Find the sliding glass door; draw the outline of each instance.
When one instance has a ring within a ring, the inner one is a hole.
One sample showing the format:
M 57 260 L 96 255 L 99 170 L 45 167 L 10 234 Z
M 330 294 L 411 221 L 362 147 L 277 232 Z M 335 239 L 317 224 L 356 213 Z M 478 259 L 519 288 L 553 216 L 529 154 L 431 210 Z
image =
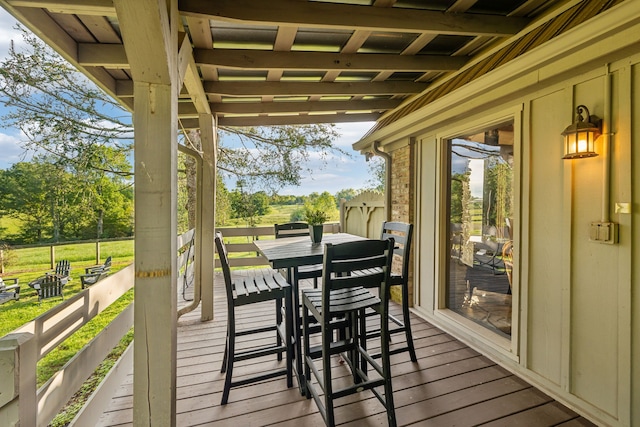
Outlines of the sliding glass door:
M 513 145 L 514 141 L 513 120 L 505 123 L 448 140 L 448 195 L 447 199 L 449 243 L 447 249 L 448 270 L 446 288 L 446 304 L 449 309 L 501 335 L 510 337 L 512 305 L 511 290 L 513 202 Z

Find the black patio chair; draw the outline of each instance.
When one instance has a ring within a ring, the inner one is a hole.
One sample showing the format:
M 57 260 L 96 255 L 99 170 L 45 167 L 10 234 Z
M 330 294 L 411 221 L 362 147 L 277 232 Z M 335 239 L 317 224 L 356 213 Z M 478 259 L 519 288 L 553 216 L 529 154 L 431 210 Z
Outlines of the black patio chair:
M 381 239 L 386 239 L 393 238 L 395 242 L 394 254 L 394 258 L 399 261 L 400 266 L 400 274 L 391 271 L 390 286 L 401 286 L 402 306 L 402 320 L 390 314 L 387 318 L 397 326 L 389 331 L 391 335 L 405 332 L 406 346 L 395 348 L 391 351 L 391 354 L 397 354 L 408 350 L 412 361 L 417 363 L 417 359 L 412 337 L 409 306 L 409 287 L 408 283 L 410 252 L 412 244 L 413 225 L 408 223 L 398 222 L 383 222 L 382 229 Z M 371 338 L 376 336 L 375 332 L 367 335 Z
M 408 223 L 398 222 L 383 222 L 382 226 L 381 239 L 386 239 L 393 238 L 395 242 L 394 255 L 394 263 L 400 264 L 400 270 L 399 274 L 392 270 L 390 280 L 390 286 L 397 286 L 401 287 L 401 295 L 402 317 L 401 319 L 391 314 L 388 315 L 388 320 L 395 325 L 389 331 L 390 335 L 404 333 L 406 341 L 405 345 L 392 349 L 390 354 L 396 354 L 408 351 L 412 362 L 417 362 L 417 359 L 413 342 L 411 327 L 409 305 L 409 290 L 408 281 L 410 253 L 412 243 L 413 225 Z M 379 336 L 380 332 L 379 328 L 374 329 L 370 328 L 367 334 L 368 338 L 375 338 Z M 353 274 L 362 274 L 363 272 L 358 271 Z M 369 312 L 369 316 L 377 314 Z M 373 356 L 380 357 L 380 353 Z
M 385 408 L 389 426 L 396 426 L 391 378 L 388 322 L 384 321 L 387 317 L 389 309 L 390 276 L 394 239 L 384 240 L 367 240 L 337 244 L 326 244 L 324 255 L 322 289 L 306 289 L 302 291 L 303 317 L 304 366 L 307 398 L 313 397 L 327 426 L 335 426 L 334 400 L 365 390 L 371 390 Z M 372 309 L 380 315 L 381 330 L 380 334 L 381 364 L 367 352 L 366 309 Z M 331 361 L 333 355 L 340 355 L 350 368 L 354 383 L 334 390 Z M 321 334 L 321 344 L 311 346 L 312 335 Z M 377 372 L 371 377 L 368 370 L 369 365 Z M 322 365 L 321 370 L 315 365 L 318 359 Z M 384 393 L 379 392 L 378 387 L 384 387 Z M 373 288 L 378 292 L 369 292 Z M 358 275 L 352 274 L 358 270 Z
M 292 315 L 292 287 L 278 272 L 272 269 L 252 269 L 234 270 L 232 275 L 229 264 L 227 251 L 221 232 L 216 232 L 215 243 L 222 267 L 226 290 L 228 319 L 226 343 L 221 372 L 226 373 L 221 403 L 223 406 L 227 403 L 231 388 L 261 381 L 282 375 L 286 375 L 287 387 L 292 387 L 293 336 Z M 275 324 L 237 330 L 236 325 L 236 307 L 264 302 L 275 302 Z M 286 361 L 284 369 L 278 369 L 248 377 L 236 381 L 232 380 L 234 362 L 275 354 L 280 362 L 285 352 Z M 275 330 L 276 339 L 274 344 L 265 344 L 261 346 L 255 346 L 241 351 L 236 348 L 236 337 L 241 336 L 261 334 Z
M 309 230 L 309 225 L 304 222 L 291 222 L 293 223 L 278 224 L 274 224 L 275 235 L 276 239 L 304 236 L 308 236 L 310 239 Z M 313 284 L 314 288 L 318 288 L 318 280 L 322 275 L 322 265 L 310 265 L 308 266 L 302 266 L 294 268 L 288 274 L 291 280 L 297 282 L 300 280 L 309 279 L 313 279 Z

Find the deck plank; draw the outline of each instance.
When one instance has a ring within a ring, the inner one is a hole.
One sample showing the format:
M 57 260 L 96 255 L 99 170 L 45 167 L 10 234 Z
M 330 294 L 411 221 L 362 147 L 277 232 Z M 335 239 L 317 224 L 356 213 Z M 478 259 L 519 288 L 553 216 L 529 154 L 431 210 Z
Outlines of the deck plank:
M 567 427 L 589 426 L 593 424 L 446 333 L 413 315 L 412 328 L 418 361 L 412 364 L 406 352 L 391 356 L 394 396 L 398 425 L 425 425 L 438 427 L 482 425 L 489 427 L 513 426 L 536 427 L 559 425 Z M 227 406 L 220 405 L 224 376 L 220 371 L 226 332 L 226 308 L 221 278 L 216 277 L 215 321 L 201 323 L 198 310 L 185 315 L 179 320 L 177 354 L 177 426 L 261 426 L 322 427 L 324 423 L 314 402 L 300 395 L 296 386 L 287 390 L 284 376 L 232 389 Z M 381 405 L 370 391 L 336 400 L 336 420 L 340 426 L 386 426 L 386 417 Z M 108 409 L 102 415 L 98 427 L 131 426 L 133 417 L 133 376 L 129 375 L 117 391 Z M 239 311 L 238 318 L 241 326 L 270 322 L 274 320 L 274 307 L 264 306 Z M 283 366 L 271 356 L 236 364 L 233 371 L 236 379 L 255 371 Z M 349 370 L 335 359 L 332 368 L 337 381 L 350 381 Z M 403 344 L 402 334 L 393 337 L 391 347 Z M 256 341 L 241 337 L 241 345 L 256 345 Z M 392 304 L 391 311 L 398 314 L 402 311 L 398 304 Z M 259 341 L 274 339 L 274 335 L 267 333 Z M 376 345 L 373 341 L 369 349 L 376 352 Z

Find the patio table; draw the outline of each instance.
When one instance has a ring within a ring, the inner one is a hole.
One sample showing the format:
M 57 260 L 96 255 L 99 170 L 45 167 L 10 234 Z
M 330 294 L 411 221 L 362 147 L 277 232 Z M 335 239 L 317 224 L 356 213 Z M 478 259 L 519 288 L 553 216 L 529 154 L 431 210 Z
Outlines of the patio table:
M 304 395 L 304 377 L 302 367 L 303 358 L 301 344 L 301 320 L 299 306 L 299 290 L 297 278 L 295 274 L 296 267 L 311 265 L 322 264 L 323 260 L 325 244 L 330 243 L 335 244 L 366 239 L 363 237 L 346 233 L 324 234 L 321 243 L 311 243 L 310 236 L 292 237 L 284 239 L 266 240 L 260 240 L 254 242 L 260 253 L 267 259 L 274 269 L 286 269 L 288 282 L 293 286 L 294 342 L 294 356 L 295 360 L 294 367 L 300 390 Z

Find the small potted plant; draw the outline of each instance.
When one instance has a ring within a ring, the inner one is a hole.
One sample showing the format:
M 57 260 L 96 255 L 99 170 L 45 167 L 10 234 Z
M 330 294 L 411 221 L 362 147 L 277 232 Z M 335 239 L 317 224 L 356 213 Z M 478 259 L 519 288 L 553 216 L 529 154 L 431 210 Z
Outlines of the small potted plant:
M 323 226 L 324 222 L 329 218 L 326 212 L 320 209 L 314 208 L 306 208 L 305 211 L 305 218 L 310 227 L 309 228 L 310 236 L 313 243 L 320 243 L 322 239 L 323 230 Z

